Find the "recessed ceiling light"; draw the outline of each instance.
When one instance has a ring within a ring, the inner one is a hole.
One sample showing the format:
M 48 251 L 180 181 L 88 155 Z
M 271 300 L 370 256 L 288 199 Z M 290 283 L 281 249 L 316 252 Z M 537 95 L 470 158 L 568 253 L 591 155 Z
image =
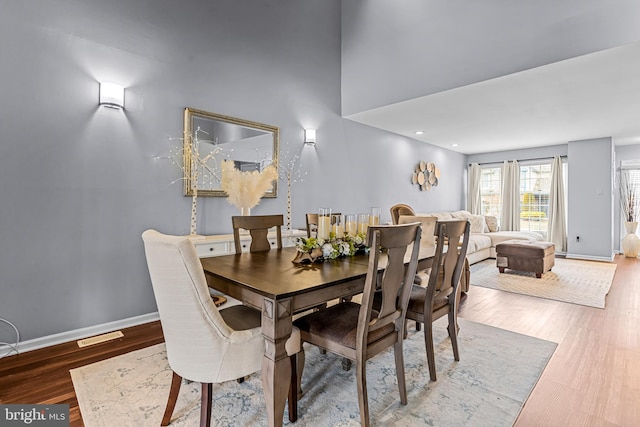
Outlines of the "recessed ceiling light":
M 450 145 L 452 146 L 450 147 L 456 147 L 459 145 L 455 143 Z
M 416 135 L 420 135 L 424 134 L 424 131 L 416 131 L 415 133 Z

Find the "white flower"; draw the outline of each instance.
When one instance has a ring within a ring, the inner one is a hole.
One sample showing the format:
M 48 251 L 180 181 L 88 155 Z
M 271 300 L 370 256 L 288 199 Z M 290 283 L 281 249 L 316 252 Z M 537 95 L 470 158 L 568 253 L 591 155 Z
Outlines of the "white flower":
M 356 234 L 353 238 L 354 243 L 357 245 L 362 245 L 364 243 L 364 239 L 358 234 Z
M 339 253 L 342 255 L 349 255 L 350 253 L 350 246 L 348 242 L 342 241 L 339 246 Z
M 330 258 L 332 255 L 333 251 L 333 247 L 330 243 L 326 243 L 322 245 L 323 257 L 328 258 Z

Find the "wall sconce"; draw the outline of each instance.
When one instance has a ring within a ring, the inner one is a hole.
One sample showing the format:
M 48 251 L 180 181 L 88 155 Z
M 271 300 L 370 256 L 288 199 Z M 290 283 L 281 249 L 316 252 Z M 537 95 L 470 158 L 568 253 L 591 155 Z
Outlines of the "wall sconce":
M 316 140 L 316 130 L 314 129 L 305 129 L 304 132 L 304 141 L 305 145 L 308 145 L 315 146 Z
M 110 82 L 100 82 L 99 97 L 99 104 L 109 108 L 120 109 L 124 109 L 124 87 L 118 84 Z

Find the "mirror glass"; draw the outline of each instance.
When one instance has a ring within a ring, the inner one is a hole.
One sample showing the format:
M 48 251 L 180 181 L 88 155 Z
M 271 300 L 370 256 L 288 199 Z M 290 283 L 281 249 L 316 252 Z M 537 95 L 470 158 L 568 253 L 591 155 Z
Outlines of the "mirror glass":
M 220 187 L 221 164 L 223 160 L 232 160 L 236 168 L 243 171 L 261 171 L 269 165 L 274 165 L 277 171 L 278 164 L 277 160 L 279 141 L 279 128 L 274 126 L 207 112 L 186 107 L 184 115 L 184 187 L 185 195 L 194 195 L 193 182 L 197 187 L 198 196 L 226 197 L 227 195 Z M 263 197 L 277 197 L 277 180 L 274 180 L 271 188 Z

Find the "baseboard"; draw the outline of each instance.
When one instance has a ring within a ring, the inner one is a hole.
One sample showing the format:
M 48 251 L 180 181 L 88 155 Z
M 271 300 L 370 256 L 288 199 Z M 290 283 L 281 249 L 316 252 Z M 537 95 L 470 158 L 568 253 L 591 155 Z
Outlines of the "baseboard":
M 120 329 L 134 326 L 159 320 L 159 316 L 158 312 L 154 312 L 142 315 L 111 322 L 69 331 L 25 341 L 18 343 L 17 348 L 19 353 L 26 352 L 81 339 L 109 332 Z
M 615 257 L 615 252 L 612 252 L 612 254 L 610 258 L 606 257 L 594 256 L 578 254 L 573 254 L 567 253 L 564 258 L 571 259 L 587 260 L 591 261 L 612 262 L 613 262 Z

